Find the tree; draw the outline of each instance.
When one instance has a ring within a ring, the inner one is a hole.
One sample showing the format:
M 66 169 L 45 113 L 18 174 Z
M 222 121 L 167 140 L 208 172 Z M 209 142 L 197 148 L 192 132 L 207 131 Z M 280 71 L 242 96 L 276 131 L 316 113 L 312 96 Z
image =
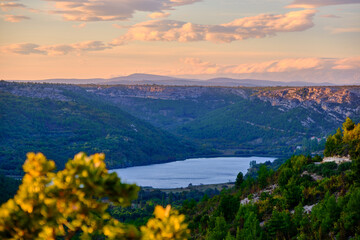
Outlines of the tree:
M 258 239 L 259 236 L 261 231 L 258 219 L 257 218 L 255 213 L 250 211 L 245 216 L 244 228 L 237 232 L 237 239 L 249 240 Z
M 221 198 L 219 205 L 219 210 L 222 214 L 226 221 L 229 222 L 233 221 L 238 210 L 239 209 L 240 201 L 236 196 L 233 196 L 229 194 L 225 194 L 227 195 L 222 195 Z
M 327 139 L 327 140 L 325 144 L 324 155 L 327 156 L 339 155 L 342 154 L 342 142 L 343 136 L 340 128 L 338 128 L 336 133 L 334 135 L 330 135 Z
M 261 164 L 260 168 L 258 172 L 258 180 L 261 188 L 263 188 L 268 184 L 267 180 L 268 176 L 269 178 L 270 172 L 266 165 L 265 164 Z
M 294 173 L 291 168 L 285 167 L 281 170 L 278 180 L 279 186 L 283 187 L 287 184 L 290 179 L 294 174 Z
M 339 218 L 340 217 L 341 209 L 338 205 L 336 201 L 336 199 L 334 195 L 330 195 L 329 191 L 323 200 L 315 206 L 313 208 L 311 212 L 311 220 L 313 229 L 319 234 L 318 238 L 326 237 L 324 236 L 329 236 L 329 234 L 333 235 L 334 227 L 335 224 Z
M 212 240 L 222 240 L 226 238 L 227 234 L 227 228 L 228 228 L 225 220 L 224 217 L 220 216 L 221 217 L 216 217 L 215 223 L 215 227 L 212 230 L 208 231 L 207 238 L 205 239 Z
M 116 173 L 109 174 L 104 163 L 105 154 L 95 154 L 88 157 L 84 153 L 80 153 L 67 163 L 64 170 L 54 173 L 55 163 L 46 159 L 43 154 L 28 153 L 23 168 L 26 173 L 23 179 L 22 184 L 14 198 L 7 201 L 0 209 L 0 239 L 55 239 L 62 237 L 69 239 L 76 235 L 81 235 L 81 239 L 91 239 L 92 236 L 103 235 L 110 239 L 185 239 L 189 232 L 183 222 L 185 217 L 172 210 L 169 205 L 166 209 L 155 207 L 155 219 L 150 219 L 147 225 L 141 228 L 141 233 L 133 226 L 125 225 L 113 218 L 106 211 L 110 202 L 125 207 L 130 205 L 131 201 L 137 198 L 139 188 L 135 185 L 122 184 Z
M 344 133 L 346 131 L 350 131 L 354 129 L 355 125 L 355 124 L 348 116 L 343 124 L 343 129 Z
M 285 202 L 286 202 L 288 208 L 292 208 L 299 204 L 299 203 L 301 200 L 302 195 L 302 191 L 300 187 L 294 178 L 293 176 L 284 188 L 283 194 L 285 198 Z
M 357 230 L 358 235 L 360 231 L 359 227 L 360 225 L 360 189 L 358 188 L 351 192 L 347 194 L 349 199 L 346 205 L 347 206 L 344 206 L 340 221 L 344 224 L 344 227 L 348 235 L 349 236 L 354 235 Z
M 290 239 L 292 229 L 292 225 L 291 216 L 288 212 L 280 212 L 276 210 L 273 210 L 272 215 L 268 222 L 265 225 L 268 232 L 272 239 Z
M 230 232 L 228 232 L 228 234 L 226 236 L 225 240 L 236 240 L 235 237 L 232 236 Z
M 241 172 L 239 172 L 236 179 L 235 184 L 236 189 L 239 189 L 244 180 L 243 177 L 243 173 Z

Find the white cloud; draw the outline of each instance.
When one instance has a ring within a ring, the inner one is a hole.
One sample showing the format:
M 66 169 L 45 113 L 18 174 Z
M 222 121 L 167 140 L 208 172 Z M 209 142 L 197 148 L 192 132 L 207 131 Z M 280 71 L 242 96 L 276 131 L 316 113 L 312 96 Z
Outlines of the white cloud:
M 359 0 L 295 0 L 289 5 L 285 7 L 288 8 L 315 8 L 323 6 L 335 5 L 350 4 L 359 4 L 360 2 Z
M 242 40 L 252 38 L 263 38 L 267 36 L 273 36 L 280 32 L 288 32 L 303 31 L 314 26 L 312 19 L 316 12 L 315 10 L 304 10 L 302 11 L 295 11 L 284 14 L 275 15 L 273 14 L 263 14 L 251 17 L 240 18 L 228 23 L 217 25 L 203 25 L 171 20 L 152 20 L 136 24 L 128 29 L 127 33 L 112 42 L 113 45 L 120 45 L 130 41 L 138 40 L 143 41 L 176 41 L 181 42 L 200 41 L 223 42 L 230 42 L 238 40 Z
M 65 20 L 70 21 L 103 21 L 126 20 L 131 18 L 136 11 L 153 12 L 161 12 L 165 10 L 173 10 L 174 7 L 190 4 L 201 1 L 202 0 L 45 0 L 47 1 L 54 2 L 56 10 L 50 12 L 52 13 L 62 15 Z

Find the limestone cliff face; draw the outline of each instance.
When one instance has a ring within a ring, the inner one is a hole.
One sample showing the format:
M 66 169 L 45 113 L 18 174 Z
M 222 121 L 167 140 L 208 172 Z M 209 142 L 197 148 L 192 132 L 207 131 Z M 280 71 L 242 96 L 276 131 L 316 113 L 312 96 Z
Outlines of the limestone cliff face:
M 360 100 L 360 87 L 331 87 L 308 87 L 304 88 L 287 88 L 276 90 L 259 91 L 258 95 L 260 98 L 284 99 L 301 102 L 313 101 L 319 104 L 324 102 L 335 103 L 349 103 Z
M 264 90 L 258 91 L 256 95 L 261 100 L 269 102 L 274 106 L 279 106 L 279 109 L 285 111 L 297 107 L 310 108 L 316 111 L 326 113 L 328 117 L 340 122 L 346 117 L 360 114 L 360 86 L 350 86 L 348 87 L 315 87 L 293 88 L 287 88 Z
M 38 98 L 44 99 L 47 98 L 52 100 L 65 101 L 71 101 L 71 99 L 63 94 L 64 90 L 76 87 L 71 85 L 64 86 L 53 84 L 40 84 L 24 83 L 20 84 L 7 82 L 3 81 L 0 81 L 0 91 L 7 92 L 16 96 L 21 96 L 25 97 Z
M 88 89 L 88 91 L 94 92 L 95 94 L 114 98 L 125 98 L 129 97 L 158 99 L 167 100 L 195 99 L 197 99 L 205 95 L 208 95 L 214 93 L 230 94 L 240 96 L 244 98 L 248 98 L 249 96 L 244 89 L 236 88 L 224 88 L 191 86 L 184 87 L 182 86 L 169 86 L 147 85 L 117 85 L 119 86 L 105 87 L 107 88 L 101 87 Z

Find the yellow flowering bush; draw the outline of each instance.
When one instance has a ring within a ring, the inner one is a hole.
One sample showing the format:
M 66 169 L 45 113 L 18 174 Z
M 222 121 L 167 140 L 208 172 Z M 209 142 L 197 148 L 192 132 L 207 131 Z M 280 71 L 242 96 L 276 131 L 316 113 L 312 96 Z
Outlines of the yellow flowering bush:
M 156 206 L 154 212 L 155 218 L 149 220 L 146 226 L 141 226 L 141 230 L 144 239 L 151 240 L 161 240 L 182 239 L 186 239 L 190 232 L 187 228 L 187 224 L 184 223 L 185 218 L 184 214 L 179 216 L 177 211 L 171 209 L 169 204 L 165 209 L 160 206 Z
M 150 219 L 146 227 L 140 232 L 133 226 L 124 224 L 113 218 L 106 211 L 110 202 L 125 207 L 130 205 L 132 200 L 137 198 L 139 187 L 134 184 L 122 184 L 116 173 L 108 173 L 104 160 L 104 154 L 96 154 L 89 156 L 83 153 L 78 154 L 66 164 L 65 169 L 55 173 L 55 163 L 46 159 L 42 153 L 29 153 L 23 167 L 25 175 L 15 197 L 2 205 L 0 209 L 0 239 L 55 239 L 60 236 L 70 239 L 76 234 L 80 234 L 82 239 L 89 239 L 96 235 L 103 235 L 110 239 L 161 239 L 159 238 L 147 238 L 147 236 L 173 236 L 168 239 L 186 239 L 188 231 L 184 222 L 184 216 L 170 210 L 170 205 L 165 209 L 156 206 L 155 213 L 156 219 Z

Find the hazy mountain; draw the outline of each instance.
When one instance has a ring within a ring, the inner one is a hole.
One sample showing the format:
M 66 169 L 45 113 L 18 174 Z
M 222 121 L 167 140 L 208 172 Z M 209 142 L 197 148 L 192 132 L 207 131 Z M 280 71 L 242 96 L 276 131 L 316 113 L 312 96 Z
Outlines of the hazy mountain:
M 278 86 L 331 86 L 335 84 L 332 84 L 327 82 L 321 83 L 313 83 L 309 82 L 293 81 L 289 82 L 275 81 L 266 80 L 248 79 L 243 79 L 223 78 L 213 78 L 206 81 L 207 82 L 212 84 L 210 85 L 228 86 L 232 86 L 230 87 L 236 86 L 253 87 L 257 87 Z
M 157 81 L 176 80 L 185 80 L 183 79 L 173 77 L 158 75 L 146 74 L 140 73 L 136 73 L 127 76 L 117 77 L 109 79 L 111 81 L 109 82 L 124 81 L 131 81 L 135 82 L 146 81 Z
M 127 85 L 136 84 L 162 85 L 193 86 L 218 86 L 237 87 L 239 86 L 250 87 L 283 86 L 329 86 L 334 85 L 328 82 L 320 83 L 305 82 L 297 81 L 291 82 L 271 81 L 267 80 L 247 79 L 219 78 L 214 78 L 206 80 L 195 79 L 179 78 L 169 76 L 165 76 L 148 74 L 143 74 L 137 73 L 126 76 L 110 78 L 110 79 L 97 78 L 85 79 L 55 79 L 35 80 L 30 82 L 45 83 L 77 84 L 89 84 L 112 85 L 123 84 Z M 16 80 L 22 82 L 22 80 Z

